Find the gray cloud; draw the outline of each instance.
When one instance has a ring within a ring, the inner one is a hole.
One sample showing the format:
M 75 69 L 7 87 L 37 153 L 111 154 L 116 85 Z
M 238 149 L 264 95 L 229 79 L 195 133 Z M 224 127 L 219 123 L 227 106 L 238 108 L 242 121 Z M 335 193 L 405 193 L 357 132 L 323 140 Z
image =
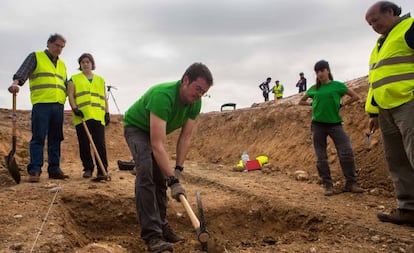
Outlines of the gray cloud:
M 84 51 L 94 54 L 97 66 L 96 73 L 102 75 L 108 84 L 118 87 L 112 91 L 123 113 L 147 88 L 156 83 L 179 79 L 187 66 L 196 61 L 205 62 L 214 74 L 215 84 L 209 91 L 210 97 L 204 98 L 203 112 L 219 110 L 221 104 L 234 101 L 239 107 L 247 107 L 256 102 L 262 102 L 262 97 L 258 85 L 268 76 L 281 81 L 285 86 L 286 96 L 297 92 L 295 85 L 300 71 L 305 73 L 310 82 L 314 81 L 313 64 L 320 59 L 329 60 L 335 78 L 344 81 L 366 75 L 368 58 L 377 36 L 364 21 L 365 10 L 376 1 L 313 0 L 305 1 L 277 0 L 218 0 L 206 1 L 182 0 L 172 1 L 164 0 L 144 1 L 130 0 L 86 1 L 76 0 L 66 1 L 44 0 L 35 3 L 29 0 L 3 0 L 0 4 L 0 28 L 2 55 L 0 62 L 0 79 L 3 88 L 0 92 L 0 108 L 10 108 L 11 96 L 6 89 L 10 84 L 12 76 L 28 53 L 45 48 L 47 37 L 57 31 L 67 37 L 67 44 L 61 57 L 66 62 L 69 75 L 77 73 L 77 59 Z M 31 109 L 27 82 L 19 95 L 18 108 Z M 411 11 L 414 6 L 412 1 L 405 0 L 397 2 L 403 7 L 403 13 Z M 111 113 L 118 113 L 111 100 Z

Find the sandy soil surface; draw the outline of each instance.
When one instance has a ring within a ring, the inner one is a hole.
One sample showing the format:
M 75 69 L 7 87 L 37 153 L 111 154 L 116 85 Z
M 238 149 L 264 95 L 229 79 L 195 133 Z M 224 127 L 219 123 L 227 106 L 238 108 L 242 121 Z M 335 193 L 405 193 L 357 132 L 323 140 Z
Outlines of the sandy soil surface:
M 250 107 L 232 111 L 204 113 L 200 116 L 193 137 L 193 144 L 186 163 L 183 181 L 193 210 L 197 213 L 196 192 L 200 192 L 206 225 L 210 235 L 208 252 L 414 252 L 414 228 L 378 222 L 376 212 L 393 209 L 396 205 L 392 183 L 389 179 L 383 155 L 380 133 L 375 133 L 370 144 L 365 143 L 365 134 L 368 120 L 363 108 L 367 86 L 365 76 L 348 82 L 361 96 L 361 101 L 342 109 L 345 129 L 351 138 L 355 153 L 359 183 L 367 191 L 362 194 L 340 193 L 344 183 L 333 144 L 329 141 L 329 157 L 333 177 L 338 194 L 325 198 L 316 170 L 309 129 L 311 116 L 310 108 L 296 105 L 300 95 L 295 95 L 280 101 L 254 104 Z M 28 183 L 26 169 L 29 157 L 28 146 L 30 139 L 30 112 L 18 110 L 17 115 L 17 151 L 14 157 L 21 171 L 22 182 L 16 185 L 9 175 L 2 157 L 0 165 L 0 252 L 76 252 L 80 253 L 93 252 L 106 253 L 145 252 L 146 248 L 139 236 L 140 232 L 136 215 L 134 196 L 134 176 L 128 171 L 119 170 L 117 160 L 130 161 L 130 154 L 124 139 L 121 115 L 111 115 L 112 123 L 107 127 L 106 135 L 111 181 L 95 182 L 82 178 L 82 167 L 79 157 L 76 135 L 70 116 L 66 114 L 64 131 L 65 139 L 62 145 L 62 170 L 72 177 L 64 181 L 47 179 L 47 173 L 43 173 L 39 183 Z M 200 252 L 200 245 L 189 218 L 181 203 L 171 200 L 168 215 L 172 228 L 186 238 L 186 243 L 174 244 L 174 252 Z M 0 154 L 5 157 L 11 149 L 11 109 L 0 109 Z M 251 158 L 261 155 L 269 156 L 269 164 L 261 170 L 242 172 L 234 170 L 243 150 L 247 150 Z M 177 132 L 168 137 L 168 147 L 173 161 Z

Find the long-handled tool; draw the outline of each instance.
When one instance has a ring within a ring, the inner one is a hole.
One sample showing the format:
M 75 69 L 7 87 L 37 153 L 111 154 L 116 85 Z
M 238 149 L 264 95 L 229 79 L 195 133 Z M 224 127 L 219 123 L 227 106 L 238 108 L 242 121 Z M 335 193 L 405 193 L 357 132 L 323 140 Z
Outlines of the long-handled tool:
M 365 144 L 368 146 L 370 146 L 373 133 L 376 131 L 372 130 L 368 133 L 365 133 Z
M 7 156 L 5 156 L 6 165 L 8 170 L 10 174 L 17 184 L 19 184 L 20 180 L 20 174 L 19 169 L 15 160 L 14 156 L 16 149 L 16 143 L 17 139 L 16 134 L 16 120 L 17 116 L 16 111 L 16 93 L 13 93 L 12 117 L 12 149 Z
M 206 228 L 206 224 L 205 223 L 203 210 L 201 201 L 201 197 L 200 192 L 196 193 L 197 200 L 197 204 L 198 212 L 199 216 L 197 217 L 194 213 L 192 209 L 185 196 L 180 194 L 179 198 L 190 219 L 193 226 L 197 235 L 198 241 L 200 242 L 201 246 L 201 250 L 207 252 L 208 250 L 208 242 L 210 238 L 210 236 Z
M 85 131 L 87 135 L 91 145 L 99 166 L 97 166 L 101 173 L 105 178 L 105 179 L 109 181 L 111 179 L 109 175 L 105 170 L 103 164 L 103 163 L 97 149 L 92 137 L 89 130 L 87 125 L 85 121 L 82 118 L 82 123 Z M 99 178 L 96 179 L 99 180 Z

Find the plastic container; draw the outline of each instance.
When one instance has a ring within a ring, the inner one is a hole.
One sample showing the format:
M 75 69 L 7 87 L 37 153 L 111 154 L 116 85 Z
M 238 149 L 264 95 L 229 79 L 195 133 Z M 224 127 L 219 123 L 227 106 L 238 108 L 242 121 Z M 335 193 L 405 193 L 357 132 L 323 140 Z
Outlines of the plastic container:
M 241 154 L 241 159 L 243 163 L 243 171 L 246 172 L 247 172 L 246 164 L 250 159 L 248 154 L 247 151 L 243 151 L 242 156 Z

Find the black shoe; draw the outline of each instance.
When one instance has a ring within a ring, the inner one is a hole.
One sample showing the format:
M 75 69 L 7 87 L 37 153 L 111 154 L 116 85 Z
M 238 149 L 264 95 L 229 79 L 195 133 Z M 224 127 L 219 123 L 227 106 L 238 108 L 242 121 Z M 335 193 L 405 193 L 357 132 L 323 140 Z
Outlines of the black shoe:
M 84 170 L 83 177 L 84 178 L 88 178 L 92 177 L 92 170 Z
M 152 238 L 154 239 L 150 239 L 148 243 L 147 242 L 148 251 L 152 253 L 161 253 L 166 251 L 173 252 L 173 248 L 172 248 L 171 244 L 159 238 Z
M 56 179 L 63 180 L 69 178 L 69 176 L 64 174 L 62 171 L 58 171 L 60 172 L 53 173 L 49 173 L 49 179 Z
M 414 210 L 398 209 L 393 209 L 389 214 L 383 213 L 378 213 L 377 216 L 380 221 L 384 222 L 388 222 L 400 225 L 405 224 L 414 225 Z
M 103 181 L 105 180 L 109 181 L 110 180 L 109 176 L 101 175 L 98 174 L 96 178 L 92 179 L 92 181 L 97 182 Z
M 174 233 L 169 225 L 170 224 L 167 224 L 163 226 L 163 236 L 165 240 L 166 241 L 170 243 L 184 242 L 185 240 L 184 238 Z
M 29 173 L 29 176 L 28 181 L 34 183 L 39 182 L 40 180 L 40 174 L 39 172 L 35 172 L 33 173 Z
M 324 186 L 324 195 L 327 196 L 331 196 L 335 193 L 334 192 L 333 186 Z
M 343 191 L 345 192 L 358 193 L 363 193 L 364 191 L 365 190 L 360 187 L 355 183 L 354 184 L 346 185 L 345 186 Z

